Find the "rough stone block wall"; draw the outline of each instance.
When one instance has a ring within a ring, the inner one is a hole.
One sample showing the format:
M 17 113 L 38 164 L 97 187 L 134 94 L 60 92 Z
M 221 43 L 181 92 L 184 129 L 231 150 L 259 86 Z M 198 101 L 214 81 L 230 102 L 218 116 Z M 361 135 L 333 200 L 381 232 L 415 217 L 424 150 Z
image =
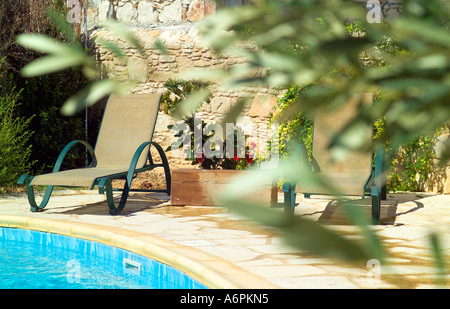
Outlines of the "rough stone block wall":
M 170 28 L 158 29 L 135 28 L 135 34 L 144 47 L 145 52 L 142 56 L 138 51 L 115 38 L 111 33 L 102 29 L 93 30 L 90 36 L 114 41 L 123 48 L 127 56 L 127 61 L 122 63 L 112 52 L 98 45 L 94 46 L 96 55 L 103 67 L 104 73 L 119 80 L 134 80 L 138 82 L 134 90 L 135 93 L 162 92 L 166 90 L 163 85 L 168 79 L 176 79 L 178 73 L 205 67 L 214 68 L 221 68 L 242 63 L 241 59 L 224 56 L 219 59 L 208 49 L 202 43 L 193 25 L 181 25 Z M 269 116 L 276 102 L 275 91 L 267 88 L 247 88 L 240 91 L 226 91 L 217 89 L 213 92 L 210 102 L 202 106 L 197 114 L 207 123 L 217 123 L 240 98 L 250 97 L 250 103 L 244 110 L 236 124 L 255 136 L 251 139 L 258 144 L 262 152 L 266 147 Z M 169 130 L 168 126 L 178 121 L 161 112 L 159 116 L 154 139 L 165 148 L 170 146 L 176 139 L 173 131 Z M 168 152 L 170 165 L 175 168 L 190 166 L 190 162 L 180 158 L 178 152 Z M 164 54 L 154 46 L 157 39 L 164 44 L 168 53 Z
M 113 18 L 121 22 L 131 25 L 137 25 L 149 27 L 154 27 L 158 25 L 170 25 L 188 22 L 196 22 L 202 19 L 206 16 L 215 12 L 216 7 L 214 1 L 202 0 L 89 0 L 89 21 L 93 22 L 97 21 L 100 22 L 109 18 Z

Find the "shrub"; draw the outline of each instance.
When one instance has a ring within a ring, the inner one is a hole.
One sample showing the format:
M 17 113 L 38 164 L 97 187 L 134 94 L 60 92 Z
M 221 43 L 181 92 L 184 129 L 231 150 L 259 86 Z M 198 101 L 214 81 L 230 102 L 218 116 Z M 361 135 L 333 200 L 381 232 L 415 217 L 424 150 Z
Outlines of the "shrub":
M 287 121 L 282 122 L 279 126 L 279 151 L 280 157 L 285 157 L 300 143 L 304 144 L 308 152 L 308 155 L 311 156 L 313 127 L 313 121 L 302 113 L 298 113 L 295 117 Z M 294 102 L 301 97 L 303 91 L 311 86 L 297 86 L 289 88 L 285 95 L 277 100 L 277 104 L 273 113 L 271 114 L 270 123 L 277 122 L 277 116 L 287 108 Z
M 6 0 L 0 2 L 0 58 L 4 56 L 3 74 L 0 80 L 1 85 L 0 94 L 4 96 L 14 93 L 17 89 L 21 89 L 21 96 L 17 97 L 18 103 L 15 107 L 16 116 L 25 119 L 29 119 L 28 128 L 35 133 L 28 138 L 28 143 L 33 145 L 30 157 L 31 161 L 36 161 L 30 173 L 37 174 L 51 171 L 59 153 L 67 142 L 76 139 L 85 139 L 85 133 L 84 114 L 81 113 L 72 117 L 65 117 L 61 115 L 59 110 L 66 100 L 85 86 L 86 82 L 80 68 L 70 69 L 44 76 L 27 79 L 22 77 L 19 73 L 23 66 L 40 56 L 37 52 L 31 51 L 17 44 L 16 39 L 17 35 L 32 32 L 48 35 L 63 41 L 68 39 L 60 33 L 47 15 L 46 9 L 52 9 L 64 15 L 68 12 L 64 0 Z M 78 167 L 84 163 L 84 149 L 73 149 L 65 162 L 63 168 Z M 95 141 L 97 130 L 91 134 L 91 139 Z
M 78 91 L 86 84 L 80 69 L 70 69 L 64 71 L 49 75 L 22 81 L 24 88 L 22 95 L 23 99 L 23 103 L 20 108 L 20 113 L 25 117 L 33 118 L 29 126 L 35 133 L 29 141 L 34 147 L 30 158 L 37 161 L 33 172 L 37 174 L 51 171 L 60 152 L 67 143 L 73 140 L 79 139 L 86 140 L 84 112 L 69 117 L 61 115 L 60 110 L 66 99 Z M 73 148 L 64 161 L 64 168 L 74 168 L 84 166 L 84 147 Z M 91 136 L 94 141 L 96 136 Z
M 29 172 L 32 165 L 30 160 L 31 150 L 31 146 L 28 142 L 33 132 L 28 129 L 31 119 L 18 116 L 16 111 L 19 99 L 22 91 L 17 91 L 13 87 L 10 92 L 0 96 L 0 193 L 4 193 L 9 191 L 14 188 L 17 181 L 21 174 Z M 0 77 L 4 77 L 4 72 L 1 71 L 3 60 L 0 60 Z M 2 85 L 0 82 L 0 90 L 2 90 Z
M 391 190 L 410 191 L 426 191 L 426 184 L 432 171 L 432 167 L 435 156 L 434 147 L 436 138 L 428 136 L 421 136 L 416 139 L 403 145 L 391 162 L 392 169 L 388 176 L 388 186 Z

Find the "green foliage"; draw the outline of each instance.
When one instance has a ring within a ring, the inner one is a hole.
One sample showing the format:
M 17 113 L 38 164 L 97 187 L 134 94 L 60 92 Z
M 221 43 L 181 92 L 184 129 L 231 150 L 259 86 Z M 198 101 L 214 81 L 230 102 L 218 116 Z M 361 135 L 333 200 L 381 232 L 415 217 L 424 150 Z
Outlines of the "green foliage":
M 64 0 L 5 0 L 0 2 L 0 58 L 7 57 L 4 64 L 7 72 L 17 72 L 22 68 L 24 64 L 36 58 L 37 54 L 23 48 L 15 42 L 17 36 L 24 33 L 36 32 L 54 37 L 61 38 L 46 13 L 46 9 L 50 8 L 59 12 L 65 15 L 68 9 Z
M 79 69 L 71 69 L 45 76 L 23 80 L 18 80 L 23 86 L 23 103 L 20 110 L 20 114 L 27 118 L 31 118 L 30 127 L 35 133 L 29 142 L 33 145 L 33 151 L 31 155 L 32 160 L 37 162 L 33 169 L 33 173 L 38 174 L 51 171 L 62 148 L 70 141 L 79 139 L 86 140 L 85 123 L 85 114 L 79 114 L 69 117 L 61 115 L 60 110 L 66 99 L 78 91 L 86 85 L 86 81 Z M 75 168 L 84 166 L 84 151 L 81 147 L 71 151 L 64 163 L 63 168 Z
M 33 163 L 30 159 L 31 151 L 31 146 L 28 142 L 33 132 L 28 129 L 31 119 L 26 119 L 17 115 L 17 108 L 19 99 L 22 92 L 12 88 L 9 92 L 4 95 L 0 96 L 0 193 L 4 193 L 14 188 L 20 175 L 29 171 Z M 4 59 L 0 59 L 0 77 L 4 77 L 3 64 Z M 0 90 L 2 90 L 2 85 L 0 82 Z
M 434 162 L 435 157 L 434 148 L 436 139 L 428 136 L 421 136 L 414 140 L 402 145 L 396 156 L 392 159 L 392 168 L 388 176 L 388 186 L 390 190 L 411 191 L 426 191 L 426 183 L 433 171 L 432 167 Z
M 188 81 L 169 79 L 164 83 L 164 87 L 168 90 L 163 93 L 161 100 L 160 110 L 169 115 L 174 116 L 181 103 L 185 101 L 190 94 L 197 92 L 204 88 L 207 88 L 211 84 L 208 82 L 204 82 Z M 209 97 L 207 97 L 205 101 L 209 104 Z M 192 119 L 192 114 L 188 116 Z
M 293 149 L 300 143 L 304 144 L 308 152 L 308 155 L 311 156 L 313 127 L 313 121 L 302 113 L 298 113 L 296 116 L 284 122 L 280 123 L 279 128 L 279 153 L 281 157 L 285 157 L 290 153 L 292 153 Z M 271 114 L 270 123 L 277 122 L 277 115 L 281 113 L 300 98 L 303 91 L 309 87 L 303 87 L 293 86 L 282 97 L 277 100 L 276 110 Z
M 427 182 L 438 182 L 442 180 L 445 167 L 438 167 L 435 149 L 437 138 L 442 130 L 439 127 L 433 134 L 425 135 L 417 135 L 411 140 L 399 146 L 391 159 L 387 176 L 387 189 L 390 191 L 408 191 L 417 192 L 426 191 Z M 374 122 L 374 140 L 382 139 L 385 132 L 386 121 L 386 117 L 382 117 Z M 375 93 L 375 104 L 381 103 L 384 99 L 384 94 L 379 91 Z M 390 150 L 392 148 L 390 140 L 386 139 L 384 145 L 385 149 Z
M 64 101 L 87 84 L 80 69 L 70 69 L 43 76 L 32 78 L 23 78 L 19 72 L 26 63 L 31 61 L 42 55 L 41 52 L 52 48 L 52 44 L 45 43 L 57 39 L 72 45 L 78 39 L 73 36 L 70 38 L 65 34 L 71 31 L 71 26 L 63 31 L 56 28 L 46 10 L 51 9 L 63 14 L 68 11 L 63 0 L 9 0 L 0 2 L 0 24 L 2 28 L 0 38 L 0 54 L 5 54 L 5 60 L 0 81 L 0 94 L 5 97 L 17 92 L 16 89 L 21 89 L 21 95 L 17 97 L 15 112 L 16 117 L 27 120 L 29 129 L 35 133 L 27 140 L 27 146 L 32 145 L 28 160 L 35 163 L 28 172 L 32 174 L 51 171 L 57 156 L 67 142 L 71 139 L 85 139 L 83 114 L 68 118 L 61 116 L 60 109 Z M 44 38 L 39 51 L 30 51 L 15 42 L 17 36 L 34 31 L 40 32 L 35 37 Z M 83 162 L 79 158 L 68 160 L 65 167 L 79 167 Z M 10 175 L 12 183 L 17 181 L 16 175 Z M 55 11 L 50 11 L 50 15 L 55 15 Z
M 346 23 L 346 30 L 352 35 L 363 35 L 363 34 L 365 31 L 364 25 L 359 21 L 357 20 L 355 21 Z

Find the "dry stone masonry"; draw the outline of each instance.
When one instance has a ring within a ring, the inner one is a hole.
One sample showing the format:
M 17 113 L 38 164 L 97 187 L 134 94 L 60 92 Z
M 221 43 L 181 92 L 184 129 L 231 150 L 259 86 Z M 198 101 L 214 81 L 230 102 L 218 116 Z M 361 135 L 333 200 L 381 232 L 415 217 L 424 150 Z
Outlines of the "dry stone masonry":
M 116 1 L 90 1 L 90 6 L 88 11 L 89 31 L 90 38 L 101 38 L 105 40 L 114 41 L 126 51 L 127 61 L 123 62 L 113 55 L 111 51 L 98 45 L 93 46 L 95 52 L 105 74 L 123 81 L 132 80 L 139 82 L 133 92 L 144 93 L 166 90 L 163 85 L 168 79 L 176 79 L 179 73 L 206 67 L 213 68 L 221 68 L 242 63 L 241 59 L 225 56 L 218 58 L 203 44 L 195 27 L 196 22 L 215 12 L 215 3 L 207 0 L 172 0 L 168 1 L 126 0 Z M 248 96 L 252 98 L 252 102 L 244 111 L 237 124 L 255 135 L 260 145 L 265 145 L 267 140 L 269 115 L 276 102 L 275 91 L 263 88 L 247 88 L 240 91 L 222 91 L 218 89 L 213 94 L 209 104 L 204 104 L 198 114 L 206 123 L 216 123 L 241 98 Z M 129 26 L 145 48 L 145 53 L 141 54 L 135 49 L 121 41 L 106 30 L 94 27 L 96 24 L 109 18 L 113 18 Z M 176 122 L 167 115 L 160 113 L 154 138 L 166 148 L 175 140 L 174 132 L 170 131 L 167 126 Z M 169 162 L 175 167 L 190 165 L 190 162 L 180 159 L 177 152 L 168 152 Z M 162 42 L 167 50 L 165 54 L 154 46 L 157 41 Z M 230 4 L 237 4 L 241 1 L 230 1 Z
M 197 0 L 104 0 L 89 0 L 89 18 L 91 22 L 96 21 L 103 21 L 109 18 L 113 18 L 121 22 L 132 25 L 149 26 L 175 24 L 179 24 L 185 22 L 196 22 L 208 15 L 215 12 L 215 4 L 213 1 Z

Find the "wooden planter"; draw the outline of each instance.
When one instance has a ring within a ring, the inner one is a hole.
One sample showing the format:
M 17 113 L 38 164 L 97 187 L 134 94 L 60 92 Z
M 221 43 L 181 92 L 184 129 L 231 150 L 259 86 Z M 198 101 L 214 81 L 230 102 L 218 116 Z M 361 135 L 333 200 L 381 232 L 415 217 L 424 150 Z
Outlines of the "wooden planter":
M 232 179 L 248 171 L 242 170 L 213 170 L 191 169 L 177 169 L 172 172 L 171 193 L 171 205 L 178 206 L 215 206 L 214 197 L 222 190 L 224 185 L 230 183 Z M 257 189 L 250 191 L 248 195 L 249 200 L 256 201 L 265 205 L 269 205 L 277 201 L 277 192 L 276 183 L 268 183 L 265 185 L 260 185 Z

